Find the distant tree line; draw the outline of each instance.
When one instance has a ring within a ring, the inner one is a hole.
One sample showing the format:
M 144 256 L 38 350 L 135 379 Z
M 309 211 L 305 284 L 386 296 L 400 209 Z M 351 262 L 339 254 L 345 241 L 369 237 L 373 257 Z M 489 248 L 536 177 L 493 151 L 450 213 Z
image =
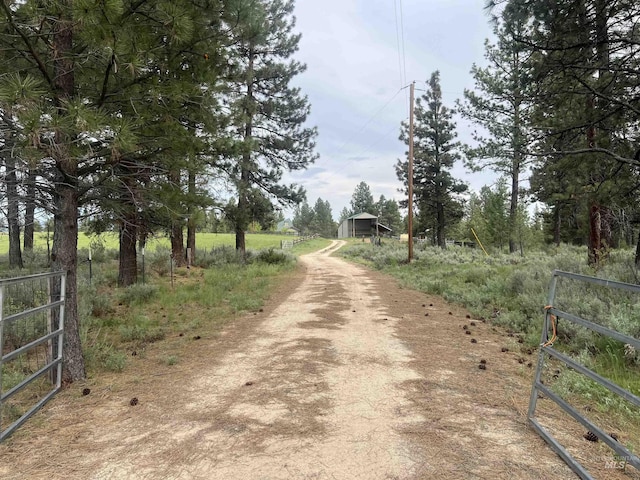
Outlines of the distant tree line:
M 344 207 L 336 224 L 333 218 L 332 209 L 329 202 L 318 198 L 313 208 L 304 200 L 296 209 L 292 225 L 303 235 L 316 234 L 326 238 L 336 237 L 339 223 L 352 216 L 361 213 L 368 213 L 377 216 L 380 223 L 392 229 L 397 236 L 405 230 L 397 201 L 390 199 L 386 199 L 382 194 L 377 202 L 374 199 L 369 186 L 366 182 L 362 181 L 355 188 L 350 201 L 350 207 Z

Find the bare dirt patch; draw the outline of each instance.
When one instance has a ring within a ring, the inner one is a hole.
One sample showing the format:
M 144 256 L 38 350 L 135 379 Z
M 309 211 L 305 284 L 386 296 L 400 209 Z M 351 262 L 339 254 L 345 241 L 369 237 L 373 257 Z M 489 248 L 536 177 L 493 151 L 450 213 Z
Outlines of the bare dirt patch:
M 445 304 L 441 299 L 399 288 L 392 279 L 328 255 L 340 244 L 334 246 L 303 258 L 300 274 L 289 281 L 261 312 L 237 319 L 219 334 L 194 342 L 183 340 L 184 353 L 177 366 L 166 366 L 156 361 L 153 345 L 138 363 L 145 375 L 115 375 L 91 382 L 92 394 L 83 398 L 77 386 L 61 394 L 26 426 L 0 448 L 0 479 L 62 478 L 73 479 L 347 479 L 572 478 L 576 477 L 527 425 L 525 415 L 532 370 L 514 360 L 515 354 L 500 352 L 506 337 L 478 320 L 472 327 L 465 311 Z M 593 446 L 579 436 L 568 435 L 567 441 L 583 453 Z M 601 478 L 635 478 L 616 472 L 597 470 Z M 133 395 L 140 401 L 136 406 L 129 405 Z M 568 421 L 552 417 L 555 426 Z M 477 368 L 484 359 L 486 370 Z M 473 331 L 465 335 L 464 324 Z

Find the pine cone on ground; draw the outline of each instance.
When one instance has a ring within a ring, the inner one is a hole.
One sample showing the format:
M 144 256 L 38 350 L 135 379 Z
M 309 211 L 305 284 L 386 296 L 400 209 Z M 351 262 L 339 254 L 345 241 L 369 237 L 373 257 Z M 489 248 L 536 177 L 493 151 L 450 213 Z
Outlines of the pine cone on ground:
M 582 436 L 587 440 L 591 442 L 598 442 L 599 439 L 598 438 L 593 432 L 589 431 L 587 433 Z

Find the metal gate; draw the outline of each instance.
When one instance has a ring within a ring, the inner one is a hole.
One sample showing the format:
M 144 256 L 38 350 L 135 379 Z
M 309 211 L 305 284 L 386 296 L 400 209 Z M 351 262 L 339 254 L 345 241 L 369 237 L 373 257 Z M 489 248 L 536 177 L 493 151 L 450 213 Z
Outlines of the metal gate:
M 55 272 L 0 280 L 0 442 L 10 435 L 53 396 L 61 388 L 62 366 L 62 355 L 66 274 Z
M 608 446 L 628 464 L 640 470 L 640 459 L 631 452 L 623 445 L 585 417 L 577 410 L 542 382 L 541 377 L 546 356 L 556 359 L 575 371 L 580 373 L 628 401 L 637 407 L 640 407 L 640 397 L 628 391 L 553 348 L 553 343 L 556 338 L 558 319 L 576 324 L 629 345 L 640 351 L 640 340 L 621 333 L 594 322 L 554 307 L 557 295 L 558 279 L 563 278 L 608 288 L 640 294 L 640 285 L 636 285 L 612 281 L 555 270 L 552 277 L 541 338 L 541 343 L 536 371 L 531 393 L 528 415 L 529 423 L 581 479 L 594 478 L 568 452 L 535 418 L 535 412 L 539 392 L 560 406 L 563 410 L 595 435 Z

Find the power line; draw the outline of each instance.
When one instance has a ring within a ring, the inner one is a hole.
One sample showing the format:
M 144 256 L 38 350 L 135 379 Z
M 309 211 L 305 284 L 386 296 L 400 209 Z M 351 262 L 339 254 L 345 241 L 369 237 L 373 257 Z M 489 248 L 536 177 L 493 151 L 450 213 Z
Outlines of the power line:
M 400 77 L 400 81 L 401 87 L 406 84 L 405 75 L 403 74 L 402 61 L 402 53 L 400 35 L 400 27 L 398 13 L 398 0 L 394 0 L 395 28 L 396 26 L 396 37 L 398 57 L 398 64 Z
M 356 132 L 353 137 L 346 141 L 338 150 L 341 151 L 350 143 L 353 138 L 363 132 L 370 123 L 384 110 L 389 106 L 398 95 L 402 91 L 407 87 L 403 87 L 396 91 L 394 95 L 382 106 L 374 113 L 370 117 Z
M 407 74 L 406 73 L 406 58 L 405 45 L 404 24 L 404 20 L 402 0 L 398 0 L 400 8 L 400 19 L 401 35 L 402 45 L 403 67 L 403 73 L 404 83 L 406 83 Z
M 407 85 L 397 90 L 392 97 L 373 113 L 361 127 L 341 146 L 337 150 L 333 155 L 341 153 L 347 153 L 345 147 L 351 143 L 355 137 L 365 130 L 368 125 L 383 111 L 391 104 L 402 91 L 407 89 Z M 369 142 L 367 147 L 359 149 L 357 155 L 347 157 L 341 164 L 342 169 L 351 163 L 355 162 L 358 156 L 368 153 L 384 140 L 386 140 L 394 130 L 399 129 L 399 125 L 394 127 L 383 135 L 376 138 L 373 142 Z M 326 181 L 329 179 L 338 177 L 337 172 L 327 170 L 326 175 L 323 180 Z

